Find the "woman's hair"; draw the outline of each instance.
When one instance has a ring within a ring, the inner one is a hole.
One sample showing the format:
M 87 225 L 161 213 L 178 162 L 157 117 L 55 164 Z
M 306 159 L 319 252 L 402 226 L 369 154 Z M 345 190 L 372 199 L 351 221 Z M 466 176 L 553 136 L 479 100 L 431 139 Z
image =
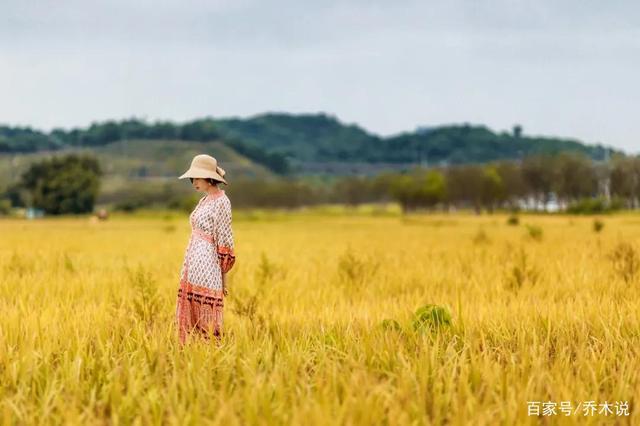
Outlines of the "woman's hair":
M 217 185 L 218 184 L 222 182 L 217 180 L 216 180 L 212 178 L 205 178 L 206 181 L 213 185 Z M 192 184 L 193 182 L 194 178 L 189 178 L 191 182 Z

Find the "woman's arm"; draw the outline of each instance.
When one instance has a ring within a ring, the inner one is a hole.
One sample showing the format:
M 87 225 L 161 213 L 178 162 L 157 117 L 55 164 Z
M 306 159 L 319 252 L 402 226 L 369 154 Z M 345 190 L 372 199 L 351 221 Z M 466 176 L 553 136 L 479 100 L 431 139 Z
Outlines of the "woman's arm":
M 228 295 L 228 290 L 226 286 L 226 273 L 222 273 L 222 283 L 223 295 L 226 296 Z
M 234 266 L 235 262 L 234 242 L 232 226 L 232 218 L 231 205 L 229 199 L 225 197 L 221 202 L 218 212 L 218 217 L 216 223 L 216 249 L 222 274 L 223 290 L 225 296 L 227 292 L 226 283 L 226 276 L 229 271 Z

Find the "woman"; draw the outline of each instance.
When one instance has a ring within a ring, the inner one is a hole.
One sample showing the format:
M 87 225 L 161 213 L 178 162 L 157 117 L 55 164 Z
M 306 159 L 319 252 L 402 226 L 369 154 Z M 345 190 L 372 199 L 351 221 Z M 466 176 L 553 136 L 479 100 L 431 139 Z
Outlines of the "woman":
M 218 343 L 222 335 L 224 296 L 228 294 L 226 283 L 226 275 L 235 263 L 234 243 L 231 222 L 231 203 L 224 190 L 218 188 L 220 183 L 228 184 L 224 177 L 225 171 L 217 165 L 217 159 L 208 155 L 203 154 L 194 156 L 190 168 L 178 179 L 189 178 L 195 189 L 205 194 L 190 215 L 190 220 L 192 232 L 181 269 L 176 312 L 176 322 L 180 344 L 183 345 L 191 332 L 195 332 L 207 340 L 214 334 Z

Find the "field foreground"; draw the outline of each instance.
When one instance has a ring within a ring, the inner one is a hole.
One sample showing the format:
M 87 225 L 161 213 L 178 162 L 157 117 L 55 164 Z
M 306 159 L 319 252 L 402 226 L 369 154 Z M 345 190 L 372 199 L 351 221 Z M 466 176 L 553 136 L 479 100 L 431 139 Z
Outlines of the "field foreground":
M 225 337 L 220 347 L 196 342 L 180 350 L 173 323 L 179 271 L 189 234 L 188 216 L 117 216 L 103 223 L 88 219 L 0 220 L 0 417 L 8 423 L 157 424 L 537 424 L 543 419 L 553 424 L 640 424 L 640 381 L 639 258 L 640 216 L 627 214 L 601 218 L 604 228 L 596 233 L 593 218 L 562 216 L 521 216 L 519 225 L 508 225 L 506 216 L 437 215 L 401 216 L 294 214 L 234 215 L 237 261 L 230 275 L 230 293 L 225 302 Z M 450 311 L 453 323 L 415 329 L 414 311 L 427 304 L 441 305 Z M 540 407 L 539 417 L 528 410 Z

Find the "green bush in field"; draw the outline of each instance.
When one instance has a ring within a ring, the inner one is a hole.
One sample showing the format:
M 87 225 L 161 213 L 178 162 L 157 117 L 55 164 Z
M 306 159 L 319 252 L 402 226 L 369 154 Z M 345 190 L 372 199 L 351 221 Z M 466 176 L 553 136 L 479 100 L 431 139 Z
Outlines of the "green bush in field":
M 452 325 L 452 318 L 450 312 L 444 307 L 431 304 L 427 304 L 416 310 L 412 323 L 414 331 L 435 331 Z
M 604 227 L 604 222 L 598 219 L 595 219 L 593 223 L 593 228 L 594 232 L 598 233 L 601 232 Z
M 543 240 L 542 239 L 543 235 L 543 231 L 541 227 L 536 225 L 526 225 L 527 231 L 528 236 L 537 241 Z

